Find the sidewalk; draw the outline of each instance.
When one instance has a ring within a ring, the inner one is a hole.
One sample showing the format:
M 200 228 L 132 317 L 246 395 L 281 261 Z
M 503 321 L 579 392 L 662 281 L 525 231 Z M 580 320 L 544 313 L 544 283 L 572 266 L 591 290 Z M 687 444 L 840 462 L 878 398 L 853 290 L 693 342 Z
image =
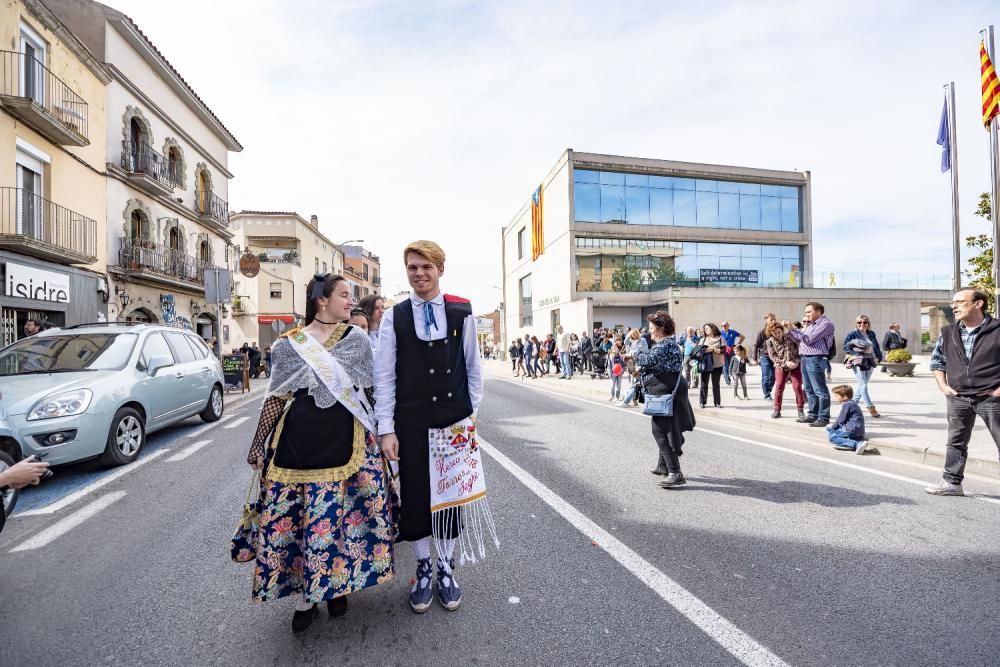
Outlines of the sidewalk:
M 919 363 L 912 377 L 892 377 L 877 371 L 872 376 L 868 389 L 882 417 L 872 419 L 865 408 L 866 432 L 870 440 L 870 451 L 875 450 L 882 454 L 943 468 L 947 433 L 945 400 L 928 368 L 928 357 L 913 357 Z M 796 412 L 793 392 L 790 385 L 786 386 L 782 419 L 770 419 L 773 404 L 762 399 L 759 368 L 753 367 L 747 377 L 748 401 L 733 398 L 733 389 L 722 381 L 722 409 L 698 409 L 696 398 L 692 400 L 697 417 L 736 423 L 741 427 L 767 432 L 782 428 L 783 435 L 793 431 L 805 438 L 826 442 L 825 429 L 810 429 L 795 422 Z M 526 379 L 526 383 L 591 399 L 607 401 L 610 395 L 610 380 L 576 375 L 569 381 L 562 380 L 554 373 L 536 380 Z M 997 449 L 984 425 L 978 419 L 970 445 L 967 473 L 1000 478 L 1000 466 Z M 513 379 L 510 362 L 488 361 L 484 365 L 487 375 L 498 378 Z M 840 364 L 834 364 L 832 386 L 845 383 L 855 389 L 855 377 Z M 835 420 L 838 409 L 835 402 L 832 411 Z

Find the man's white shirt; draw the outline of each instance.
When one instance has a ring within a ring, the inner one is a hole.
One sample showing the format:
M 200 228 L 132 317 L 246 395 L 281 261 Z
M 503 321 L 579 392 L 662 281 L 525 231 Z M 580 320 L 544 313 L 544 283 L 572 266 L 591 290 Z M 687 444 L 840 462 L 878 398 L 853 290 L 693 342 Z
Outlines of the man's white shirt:
M 393 323 L 394 308 L 385 310 L 378 334 L 378 349 L 375 356 L 374 382 L 375 388 L 375 416 L 378 423 L 378 436 L 395 432 L 394 417 L 396 393 L 396 371 L 397 345 Z M 463 327 L 462 345 L 464 350 L 469 393 L 474 413 L 478 412 L 483 392 L 482 368 L 477 345 L 475 318 L 470 315 L 465 320 Z M 424 309 L 425 301 L 412 294 L 410 298 L 416 334 L 419 339 L 425 341 L 441 340 L 447 336 L 447 319 L 443 292 L 430 300 L 435 323 L 427 336 Z

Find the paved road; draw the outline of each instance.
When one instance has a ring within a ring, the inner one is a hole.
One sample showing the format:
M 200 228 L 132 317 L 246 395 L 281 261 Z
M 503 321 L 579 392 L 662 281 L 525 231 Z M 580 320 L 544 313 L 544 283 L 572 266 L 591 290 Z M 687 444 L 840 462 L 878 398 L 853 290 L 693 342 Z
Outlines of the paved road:
M 260 403 L 257 399 L 233 409 L 227 422 L 199 433 L 180 434 L 161 446 L 164 453 L 52 513 L 14 517 L 0 539 L 0 665 L 153 664 L 330 664 L 344 660 L 346 650 L 372 664 L 740 664 L 939 664 L 995 664 L 1000 642 L 994 626 L 1000 590 L 1000 504 L 997 487 L 978 481 L 967 484 L 983 498 L 928 498 L 914 480 L 933 478 L 931 471 L 875 457 L 857 457 L 780 439 L 754 444 L 757 434 L 695 432 L 689 439 L 682 461 L 690 482 L 684 489 L 661 491 L 648 471 L 655 458 L 646 420 L 632 413 L 491 379 L 479 423 L 489 445 L 486 469 L 503 548 L 486 563 L 459 571 L 465 597 L 461 611 L 450 614 L 437 606 L 420 618 L 410 613 L 404 599 L 414 563 L 408 544 L 399 549 L 397 581 L 353 596 L 347 617 L 331 620 L 323 616 L 301 637 L 291 635 L 291 601 L 254 605 L 249 602 L 249 568 L 228 561 L 228 543 L 250 470 L 242 463 Z M 40 503 L 26 496 L 30 509 L 45 510 L 57 497 Z

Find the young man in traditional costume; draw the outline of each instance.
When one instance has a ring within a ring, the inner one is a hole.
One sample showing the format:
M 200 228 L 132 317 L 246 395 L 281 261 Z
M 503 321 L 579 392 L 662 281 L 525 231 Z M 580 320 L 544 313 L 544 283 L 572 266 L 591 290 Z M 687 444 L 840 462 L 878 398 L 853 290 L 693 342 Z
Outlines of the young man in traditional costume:
M 389 461 L 398 461 L 401 500 L 398 541 L 413 541 L 417 562 L 416 581 L 409 594 L 412 611 L 423 614 L 432 604 L 431 541 L 437 552 L 437 588 L 439 602 L 449 611 L 459 608 L 461 592 L 454 575 L 454 550 L 458 542 L 461 562 L 474 559 L 474 545 L 484 557 L 483 530 L 488 530 L 496 543 L 494 526 L 489 514 L 474 419 L 482 396 L 482 372 L 477 347 L 475 320 L 469 300 L 441 293 L 439 282 L 444 272 L 445 254 L 435 242 L 423 240 L 408 244 L 403 255 L 413 295 L 384 314 L 380 329 L 375 374 L 375 410 L 382 451 Z

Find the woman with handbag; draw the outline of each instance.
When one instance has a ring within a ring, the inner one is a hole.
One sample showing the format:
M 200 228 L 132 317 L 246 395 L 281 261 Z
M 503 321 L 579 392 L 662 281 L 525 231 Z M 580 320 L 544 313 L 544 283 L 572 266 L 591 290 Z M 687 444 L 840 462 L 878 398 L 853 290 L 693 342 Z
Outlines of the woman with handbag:
M 787 380 L 791 382 L 795 398 L 799 419 L 804 418 L 805 397 L 800 366 L 800 357 L 797 342 L 789 336 L 786 336 L 783 328 L 776 320 L 768 323 L 765 329 L 766 338 L 765 343 L 768 358 L 772 361 L 775 374 L 775 382 L 772 392 L 774 409 L 772 413 L 772 418 L 780 418 L 784 391 Z
M 651 473 L 666 476 L 660 483 L 661 488 L 672 488 L 686 483 L 679 464 L 684 438 L 683 433 L 695 429 L 695 417 L 688 399 L 687 386 L 682 376 L 683 352 L 674 340 L 675 324 L 671 316 L 665 311 L 657 311 L 647 317 L 654 343 L 650 351 L 638 354 L 642 372 L 641 378 L 645 394 L 644 414 L 652 416 L 652 434 L 659 450 L 658 465 Z
M 374 437 L 375 425 L 363 389 L 373 384 L 373 359 L 370 341 L 364 331 L 341 322 L 350 314 L 352 300 L 349 285 L 341 275 L 317 274 L 307 287 L 306 326 L 288 331 L 273 346 L 270 385 L 247 461 L 260 475 L 259 524 L 249 543 L 255 562 L 252 584 L 253 600 L 262 601 L 295 595 L 298 600 L 292 622 L 293 632 L 305 631 L 317 614 L 316 603 L 326 601 L 330 616 L 342 616 L 347 610 L 347 595 L 393 578 L 394 513 L 396 505 L 392 496 L 388 471 Z
M 855 392 L 859 404 L 863 403 L 867 406 L 871 416 L 877 418 L 881 416 L 874 405 L 869 394 L 869 382 L 874 370 L 882 361 L 882 353 L 876 335 L 871 330 L 870 319 L 865 315 L 859 315 L 856 319 L 856 329 L 848 334 L 844 339 L 843 349 L 847 357 L 846 363 L 853 371 L 857 380 L 857 388 Z
M 725 360 L 724 350 L 725 342 L 717 325 L 708 322 L 704 327 L 699 349 L 696 356 L 700 353 L 698 370 L 700 374 L 700 407 L 705 409 L 707 401 L 709 380 L 711 380 L 714 407 L 722 408 L 720 382 L 723 371 Z

